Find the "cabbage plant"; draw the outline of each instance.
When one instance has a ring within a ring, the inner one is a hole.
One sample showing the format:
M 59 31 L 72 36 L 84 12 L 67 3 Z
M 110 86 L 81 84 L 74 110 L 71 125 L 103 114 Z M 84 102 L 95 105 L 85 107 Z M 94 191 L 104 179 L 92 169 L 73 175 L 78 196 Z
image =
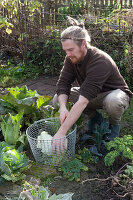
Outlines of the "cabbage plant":
M 43 109 L 44 106 L 48 105 L 48 104 L 52 98 L 51 96 L 42 96 L 38 94 L 36 90 L 32 91 L 33 90 L 28 89 L 26 85 L 25 85 L 20 88 L 19 87 L 11 88 L 7 88 L 7 94 L 3 95 L 0 96 L 0 115 L 4 115 L 10 113 L 13 115 L 18 114 L 19 112 L 23 113 L 23 124 L 30 126 L 29 125 L 32 123 L 37 120 L 42 119 L 44 114 Z
M 29 159 L 26 155 L 26 154 L 19 153 L 19 151 L 10 146 L 4 142 L 1 142 L 0 145 L 0 169 L 1 177 L 9 181 L 15 182 L 21 180 L 25 178 L 25 176 L 24 172 L 28 169 L 29 165 Z
M 2 133 L 4 137 L 6 143 L 10 145 L 16 145 L 17 142 L 20 142 L 24 144 L 24 142 L 25 134 L 22 134 L 20 130 L 21 126 L 21 122 L 23 117 L 23 113 L 20 112 L 16 115 L 15 116 L 10 114 L 10 113 L 5 116 L 1 116 L 2 121 L 1 124 Z

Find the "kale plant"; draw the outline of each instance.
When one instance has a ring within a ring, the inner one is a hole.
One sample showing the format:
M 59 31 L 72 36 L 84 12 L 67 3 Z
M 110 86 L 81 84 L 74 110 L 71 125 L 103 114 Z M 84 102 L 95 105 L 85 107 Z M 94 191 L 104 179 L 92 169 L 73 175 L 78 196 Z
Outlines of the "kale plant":
M 123 158 L 127 158 L 131 160 L 132 162 L 133 160 L 133 153 L 132 149 L 133 145 L 133 137 L 130 135 L 125 135 L 121 138 L 117 137 L 113 140 L 107 143 L 106 144 L 107 150 L 111 151 L 105 156 L 105 157 L 104 161 L 106 166 L 110 166 L 113 165 L 114 162 L 117 157 L 120 156 Z

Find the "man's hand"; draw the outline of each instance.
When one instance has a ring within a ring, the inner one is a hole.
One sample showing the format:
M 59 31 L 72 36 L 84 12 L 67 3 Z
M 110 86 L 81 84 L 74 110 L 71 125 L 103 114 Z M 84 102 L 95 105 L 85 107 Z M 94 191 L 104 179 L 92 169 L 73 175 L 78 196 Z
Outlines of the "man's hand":
M 64 152 L 67 148 L 67 139 L 64 134 L 64 138 L 63 135 L 58 131 L 55 135 L 52 140 L 52 148 L 53 152 L 56 152 L 58 156 L 61 152 L 62 155 Z
M 64 105 L 64 107 L 60 109 L 60 116 L 61 126 L 63 124 L 69 113 L 66 107 Z

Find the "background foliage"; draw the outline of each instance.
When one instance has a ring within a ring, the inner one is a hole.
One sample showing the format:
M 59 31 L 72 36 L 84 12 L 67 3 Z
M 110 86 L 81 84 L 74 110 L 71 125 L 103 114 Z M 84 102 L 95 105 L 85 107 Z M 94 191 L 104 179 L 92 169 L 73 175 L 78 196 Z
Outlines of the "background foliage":
M 0 36 L 2 39 L 0 42 L 1 49 L 0 50 L 0 86 L 5 87 L 10 86 L 30 77 L 35 78 L 41 74 L 48 75 L 58 75 L 62 67 L 65 54 L 62 50 L 60 40 L 60 32 L 69 25 L 65 17 L 69 16 L 73 17 L 79 21 L 83 21 L 87 30 L 89 31 L 92 39 L 92 45 L 96 46 L 110 54 L 117 64 L 120 70 L 131 90 L 133 90 L 132 82 L 133 80 L 132 53 L 132 29 L 133 11 L 131 7 L 132 1 L 129 4 L 125 3 L 126 7 L 129 7 L 130 9 L 122 7 L 119 1 L 107 1 L 105 6 L 100 0 L 96 5 L 93 1 L 79 0 L 74 0 L 61 4 L 57 1 L 51 1 L 45 2 L 33 0 L 29 1 L 12 0 L 6 1 L 0 0 Z

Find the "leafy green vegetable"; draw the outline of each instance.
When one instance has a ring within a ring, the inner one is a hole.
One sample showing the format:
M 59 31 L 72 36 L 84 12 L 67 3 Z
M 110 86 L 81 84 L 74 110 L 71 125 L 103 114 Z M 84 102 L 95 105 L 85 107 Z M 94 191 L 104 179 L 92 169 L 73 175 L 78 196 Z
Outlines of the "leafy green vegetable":
M 106 166 L 110 166 L 113 165 L 114 161 L 115 161 L 116 157 L 120 156 L 123 157 L 130 159 L 132 162 L 133 160 L 133 153 L 132 149 L 133 145 L 133 137 L 130 135 L 125 135 L 121 138 L 117 137 L 113 140 L 107 143 L 106 144 L 107 150 L 111 151 L 105 156 L 105 157 L 104 161 Z
M 54 107 L 50 105 L 45 105 L 47 106 L 43 106 L 43 109 L 41 109 L 44 114 L 45 118 L 59 118 L 59 108 L 54 108 Z M 59 120 L 59 122 L 60 122 L 60 121 Z M 60 126 L 59 125 L 59 127 L 60 127 Z
M 8 114 L 6 113 L 10 112 L 14 113 L 14 107 L 9 103 L 2 99 L 0 99 L 0 114 L 3 115 Z
M 14 147 L 8 146 L 9 145 L 4 142 L 1 142 L 0 145 L 0 164 L 1 176 L 5 179 L 9 181 L 11 181 L 15 182 L 19 180 L 24 179 L 25 175 L 22 173 L 28 168 L 29 164 L 29 158 L 24 154 L 17 152 L 19 151 L 12 148 Z
M 101 146 L 101 145 L 103 141 L 103 138 L 104 134 L 110 133 L 110 131 L 108 127 L 108 123 L 106 119 L 104 117 L 100 125 L 96 123 L 93 131 L 95 137 L 94 141 L 95 140 L 97 148 L 98 148 L 99 151 Z
M 58 170 L 63 172 L 63 176 L 67 179 L 68 179 L 68 181 L 76 180 L 77 182 L 80 181 L 80 174 L 81 170 L 88 171 L 88 167 L 83 164 L 79 159 L 75 158 L 75 159 L 68 162 L 65 162 Z
M 17 87 L 13 88 L 14 87 L 6 89 L 10 92 L 10 93 L 15 99 L 19 99 L 19 100 L 29 97 L 33 97 L 38 96 L 37 92 L 36 91 L 28 90 L 27 86 L 22 86 L 21 88 Z
M 27 199 L 42 200 L 72 200 L 72 197 L 73 193 L 57 194 L 59 195 L 53 194 L 53 196 L 51 192 L 48 188 L 48 187 L 38 186 L 38 188 L 37 190 L 35 186 L 33 186 L 27 182 L 25 182 L 24 186 L 25 190 L 24 191 L 20 193 L 19 198 L 21 200 L 21 199 L 25 200 Z
M 8 110 L 9 108 L 11 112 L 11 108 L 13 112 L 22 112 L 22 110 L 24 114 L 29 114 L 33 112 L 34 112 L 39 115 L 39 111 L 38 109 L 42 106 L 44 106 L 48 104 L 52 97 L 48 96 L 40 96 L 36 91 L 28 90 L 27 85 L 26 87 L 25 85 L 20 88 L 17 87 L 13 88 L 8 88 L 7 90 L 9 93 L 0 97 L 0 103 L 1 109 L 3 108 Z
M 124 171 L 126 175 L 131 176 L 133 179 L 133 166 L 129 165 L 127 165 L 127 169 L 124 170 L 126 171 Z
M 106 166 L 110 166 L 113 165 L 113 164 L 115 160 L 119 155 L 119 153 L 115 150 L 110 152 L 105 156 L 104 161 Z
M 49 103 L 52 97 L 50 96 L 40 96 L 36 91 L 28 90 L 27 85 L 26 87 L 25 85 L 20 88 L 17 87 L 13 88 L 7 88 L 8 94 L 0 96 L 0 114 L 3 115 L 10 113 L 12 114 L 10 115 L 15 115 L 19 113 L 19 112 L 23 113 L 23 127 L 25 124 L 25 127 L 30 125 L 31 124 L 35 121 L 39 120 L 43 118 L 46 118 L 44 110 L 45 110 L 45 106 Z
M 97 163 L 98 159 L 98 157 L 93 155 L 92 154 L 89 150 L 90 149 L 88 149 L 84 147 L 83 150 L 79 150 L 77 155 L 76 156 L 77 158 L 81 160 L 85 163 Z
M 4 137 L 6 143 L 10 145 L 17 145 L 15 144 L 19 141 L 24 144 L 24 140 L 25 134 L 21 134 L 20 127 L 21 129 L 21 123 L 23 115 L 23 113 L 19 112 L 18 114 L 14 116 L 10 114 L 10 113 L 5 116 L 1 116 L 2 121 L 1 124 L 2 133 Z

